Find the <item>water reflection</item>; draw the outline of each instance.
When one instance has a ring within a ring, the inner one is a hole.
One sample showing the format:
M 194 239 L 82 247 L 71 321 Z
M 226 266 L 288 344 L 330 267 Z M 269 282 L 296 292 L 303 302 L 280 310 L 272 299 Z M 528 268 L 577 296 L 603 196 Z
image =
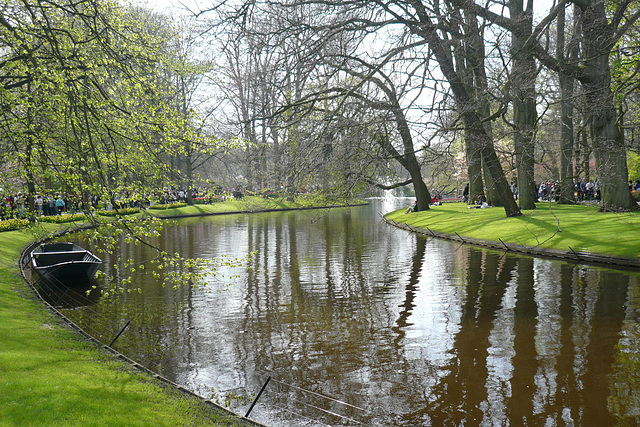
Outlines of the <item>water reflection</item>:
M 243 256 L 256 250 L 252 268 L 240 271 L 240 279 L 227 291 L 212 278 L 208 289 L 168 289 L 153 281 L 148 272 L 135 278 L 144 292 L 110 295 L 93 306 L 68 312 L 69 316 L 96 335 L 111 337 L 127 319 L 133 322 L 116 347 L 156 371 L 204 395 L 231 396 L 256 393 L 268 374 L 276 379 L 251 416 L 270 425 L 314 424 L 349 425 L 355 420 L 370 425 L 612 425 L 639 421 L 640 329 L 637 322 L 640 297 L 638 275 L 505 254 L 419 237 L 380 223 L 379 214 L 392 208 L 390 201 L 344 210 L 281 213 L 190 219 L 166 228 L 159 242 L 170 251 L 192 256 Z M 144 247 L 123 244 L 117 257 L 101 256 L 114 276 L 127 256 L 141 261 L 154 256 Z M 248 403 L 236 402 L 241 414 Z
M 44 300 L 54 307 L 61 309 L 67 309 L 84 307 L 96 304 L 101 296 L 101 288 L 97 287 L 95 280 L 83 279 L 85 280 L 78 279 L 73 287 L 61 282 L 52 280 L 37 280 L 35 287 L 37 291 Z

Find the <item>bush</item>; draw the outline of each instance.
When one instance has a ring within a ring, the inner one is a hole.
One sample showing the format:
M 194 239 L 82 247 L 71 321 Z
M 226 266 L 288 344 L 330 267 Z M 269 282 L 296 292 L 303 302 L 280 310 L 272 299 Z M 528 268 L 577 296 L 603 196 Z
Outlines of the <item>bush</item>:
M 114 210 L 102 210 L 96 211 L 96 214 L 101 216 L 105 216 L 112 217 L 120 215 L 128 215 L 137 213 L 141 212 L 139 208 L 122 208 L 124 209 Z
M 0 232 L 6 231 L 17 230 L 26 227 L 30 224 L 30 221 L 26 219 L 10 219 L 6 220 L 0 221 Z
M 79 213 L 73 213 L 75 214 L 61 215 L 43 216 L 38 218 L 38 222 L 55 223 L 65 223 L 69 222 L 85 220 L 87 215 Z
M 640 191 L 635 191 L 631 193 L 632 195 L 632 196 L 636 202 L 640 202 Z

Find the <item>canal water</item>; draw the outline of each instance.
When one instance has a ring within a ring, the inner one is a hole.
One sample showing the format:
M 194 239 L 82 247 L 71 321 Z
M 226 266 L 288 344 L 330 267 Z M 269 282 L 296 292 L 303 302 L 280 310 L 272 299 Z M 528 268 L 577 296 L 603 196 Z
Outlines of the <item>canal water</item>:
M 113 256 L 96 251 L 104 260 L 104 270 L 121 280 L 124 260 L 131 258 L 147 268 L 133 272 L 130 292 L 93 293 L 87 301 L 81 294 L 50 295 L 68 317 L 107 345 L 127 321 L 132 322 L 113 347 L 160 374 L 243 415 L 268 377 L 272 379 L 249 417 L 271 426 L 367 425 L 371 426 L 510 425 L 567 425 L 584 426 L 635 425 L 640 419 L 640 274 L 490 251 L 415 235 L 382 223 L 381 214 L 411 204 L 409 199 L 372 199 L 368 206 L 339 209 L 207 217 L 183 219 L 165 227 L 156 243 L 170 252 L 192 257 L 250 257 L 250 266 L 218 268 L 226 277 L 210 274 L 204 287 L 181 286 L 174 289 L 155 279 L 148 261 L 157 255 L 146 246 L 122 243 Z M 73 240 L 88 245 L 80 235 Z

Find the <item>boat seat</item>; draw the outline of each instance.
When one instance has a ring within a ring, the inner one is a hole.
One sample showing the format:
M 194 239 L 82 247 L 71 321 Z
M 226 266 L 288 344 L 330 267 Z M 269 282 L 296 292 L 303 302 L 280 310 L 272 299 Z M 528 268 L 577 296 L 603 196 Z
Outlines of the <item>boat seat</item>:
M 63 252 L 46 252 L 40 253 L 35 255 L 36 262 L 39 266 L 56 264 L 71 261 L 83 261 L 88 252 L 84 251 L 65 251 Z

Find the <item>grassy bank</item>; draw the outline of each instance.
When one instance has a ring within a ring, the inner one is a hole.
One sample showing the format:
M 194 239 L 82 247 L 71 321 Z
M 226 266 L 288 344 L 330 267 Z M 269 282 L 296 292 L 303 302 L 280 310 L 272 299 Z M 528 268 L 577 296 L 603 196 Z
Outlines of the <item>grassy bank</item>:
M 396 222 L 437 232 L 488 241 L 509 243 L 552 250 L 588 252 L 602 255 L 629 258 L 640 258 L 640 212 L 626 213 L 600 213 L 597 206 L 585 205 L 561 205 L 542 203 L 538 204 L 538 209 L 523 212 L 523 217 L 506 218 L 503 208 L 469 209 L 464 203 L 446 203 L 441 206 L 434 206 L 429 211 L 405 214 L 403 209 L 387 214 L 387 218 Z M 561 231 L 558 233 L 558 220 Z
M 169 425 L 248 425 L 244 421 L 223 411 L 214 411 L 200 400 L 184 394 L 117 360 L 94 344 L 83 339 L 67 327 L 38 301 L 28 288 L 19 273 L 18 260 L 21 251 L 39 236 L 61 231 L 76 225 L 67 223 L 40 223 L 36 227 L 0 232 L 0 425 L 38 426 L 45 425 Z M 242 211 L 247 212 L 277 209 L 296 209 L 317 206 L 317 202 L 310 198 L 304 198 L 294 201 L 249 197 L 244 200 L 157 210 L 148 210 L 133 216 L 151 215 L 161 217 L 204 215 Z M 56 220 L 72 219 L 68 216 Z
M 19 273 L 17 262 L 20 252 L 34 237 L 31 232 L 23 230 L 0 233 L 0 425 L 32 426 L 53 425 L 182 425 L 242 425 L 239 419 L 237 424 L 224 413 L 215 413 L 200 400 L 180 393 L 175 390 L 113 358 L 90 342 L 79 339 L 77 334 L 62 325 L 58 317 L 47 311 L 28 290 Z M 50 232 L 61 226 L 47 225 Z
M 294 201 L 283 198 L 266 198 L 255 196 L 248 196 L 241 200 L 230 200 L 223 202 L 217 202 L 210 204 L 198 204 L 190 206 L 185 206 L 177 208 L 159 209 L 149 209 L 145 211 L 144 215 L 152 215 L 160 218 L 165 217 L 196 215 L 203 215 L 220 214 L 234 212 L 253 212 L 269 210 L 282 210 L 310 208 L 323 205 L 322 201 L 317 200 L 310 196 L 297 197 Z

